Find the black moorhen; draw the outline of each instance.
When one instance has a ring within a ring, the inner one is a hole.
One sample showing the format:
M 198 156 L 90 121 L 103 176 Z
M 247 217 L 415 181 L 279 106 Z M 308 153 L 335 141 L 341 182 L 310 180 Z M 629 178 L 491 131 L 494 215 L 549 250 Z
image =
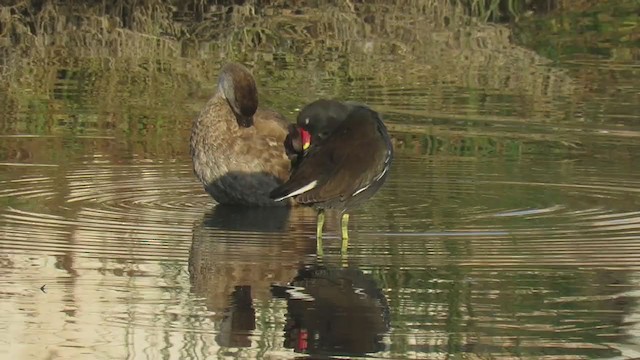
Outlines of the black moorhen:
M 288 181 L 271 191 L 270 197 L 278 201 L 293 197 L 299 204 L 315 206 L 318 210 L 316 238 L 321 241 L 325 209 L 338 209 L 342 211 L 341 226 L 343 243 L 342 250 L 346 251 L 348 244 L 348 210 L 361 204 L 375 194 L 385 181 L 393 158 L 393 147 L 385 126 L 378 113 L 363 105 L 326 100 L 320 103 L 314 102 L 301 111 L 297 124 L 300 134 L 303 152 L 294 167 Z M 293 150 L 300 150 L 300 146 L 293 146 Z
M 258 94 L 254 77 L 248 69 L 237 63 L 230 63 L 221 68 L 216 92 L 193 122 L 190 144 L 194 172 L 206 190 L 218 203 L 225 204 L 268 206 L 288 204 L 288 202 L 276 202 L 269 198 L 269 192 L 287 180 L 290 173 L 291 163 L 282 145 L 288 133 L 287 129 L 288 123 L 283 116 L 273 111 L 258 108 Z
M 311 144 L 317 144 L 329 136 L 340 122 L 344 121 L 349 113 L 358 107 L 367 107 L 359 103 L 346 101 L 342 102 L 334 100 L 321 99 L 313 102 L 305 106 L 298 114 L 296 124 L 290 124 L 288 129 L 289 133 L 288 138 L 290 149 L 287 149 L 289 154 L 298 155 L 308 148 Z M 307 136 L 304 145 L 302 142 L 302 136 Z
M 285 347 L 314 356 L 329 355 L 342 358 L 354 356 L 364 357 L 373 352 L 383 351 L 385 347 L 383 334 L 390 330 L 390 310 L 387 298 L 373 277 L 354 267 L 337 266 L 328 264 L 309 264 L 299 268 L 296 276 L 286 285 L 272 285 L 271 290 L 274 297 L 286 299 L 287 303 L 284 330 L 285 334 Z
M 308 149 L 311 144 L 318 144 L 328 136 L 335 128 L 338 124 L 344 120 L 350 111 L 359 104 L 332 100 L 320 99 L 305 106 L 298 114 L 296 124 L 290 124 L 288 128 L 289 133 L 285 140 L 285 149 L 293 164 L 292 167 L 295 168 Z

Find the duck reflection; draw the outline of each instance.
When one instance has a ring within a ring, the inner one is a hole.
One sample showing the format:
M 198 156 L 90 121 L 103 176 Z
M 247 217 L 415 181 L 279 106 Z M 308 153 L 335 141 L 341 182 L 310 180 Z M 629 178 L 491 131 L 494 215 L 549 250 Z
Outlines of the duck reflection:
M 268 208 L 229 206 L 216 206 L 194 225 L 188 266 L 192 292 L 198 296 L 204 298 L 207 309 L 212 312 L 218 333 L 216 340 L 220 346 L 235 347 L 251 347 L 251 334 L 255 327 L 256 310 L 253 305 L 257 302 L 265 303 L 272 299 L 271 285 L 275 283 L 286 284 L 296 273 L 302 262 L 308 257 L 315 257 L 316 244 L 313 238 L 302 234 L 312 234 L 315 229 L 315 212 L 311 209 L 289 209 L 284 207 Z
M 290 222 L 290 217 L 293 211 L 290 207 L 252 207 L 228 205 L 219 205 L 213 207 L 194 228 L 194 238 L 197 229 L 200 232 L 222 231 L 247 232 L 251 231 L 268 233 L 279 232 L 283 232 L 287 230 Z M 265 241 L 271 241 L 266 238 Z
M 286 299 L 288 312 L 285 328 L 285 347 L 293 349 L 298 352 L 321 355 L 357 356 L 384 350 L 383 336 L 389 329 L 389 308 L 386 298 L 373 278 L 356 268 L 316 264 L 302 266 L 288 286 L 273 286 L 272 291 L 275 297 Z
M 219 328 L 219 332 L 216 337 L 216 341 L 220 346 L 233 347 L 251 347 L 251 338 L 250 340 L 251 331 L 255 330 L 255 310 L 253 306 L 253 302 L 250 285 L 244 285 L 242 286 L 236 286 L 234 290 L 229 297 L 229 306 L 223 310 Z
M 217 331 L 216 342 L 222 347 L 251 347 L 257 316 L 256 306 L 269 306 L 274 297 L 286 301 L 287 309 L 284 346 L 301 353 L 343 355 L 359 355 L 383 350 L 382 336 L 389 330 L 389 309 L 386 298 L 373 278 L 354 266 L 333 265 L 320 262 L 316 256 L 316 245 L 312 235 L 315 229 L 315 213 L 313 209 L 249 208 L 217 206 L 194 226 L 189 261 L 189 272 L 192 292 L 203 299 L 208 310 L 212 312 Z M 270 330 L 258 329 L 263 332 Z

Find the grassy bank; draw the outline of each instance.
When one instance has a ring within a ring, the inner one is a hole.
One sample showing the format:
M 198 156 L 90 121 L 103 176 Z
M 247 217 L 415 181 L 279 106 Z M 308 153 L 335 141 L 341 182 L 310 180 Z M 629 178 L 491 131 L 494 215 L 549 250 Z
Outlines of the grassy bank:
M 403 95 L 406 102 L 421 104 L 415 116 L 449 117 L 460 107 L 467 109 L 464 118 L 485 118 L 481 96 L 510 96 L 523 105 L 518 113 L 493 114 L 512 120 L 547 121 L 548 114 L 564 114 L 559 119 L 571 119 L 574 109 L 557 106 L 557 98 L 579 98 L 578 84 L 562 69 L 551 66 L 549 60 L 513 43 L 511 28 L 488 21 L 519 19 L 534 11 L 542 14 L 567 10 L 561 1 L 554 7 L 542 7 L 542 1 L 455 1 L 451 0 L 341 1 L 332 2 L 300 1 L 293 6 L 287 1 L 248 1 L 235 5 L 212 1 L 119 0 L 115 1 L 18 1 L 0 7 L 0 105 L 7 112 L 0 120 L 0 131 L 4 133 L 73 134 L 88 135 L 107 132 L 124 133 L 133 143 L 147 141 L 179 143 L 184 140 L 191 118 L 213 90 L 219 64 L 229 60 L 241 61 L 252 67 L 259 81 L 269 83 L 261 88 L 262 101 L 292 117 L 299 105 L 321 96 L 349 98 L 364 96 L 375 99 L 377 107 L 385 113 L 403 115 L 404 110 L 394 106 L 395 93 L 385 90 L 419 86 L 421 91 L 408 91 Z M 460 89 L 462 93 L 478 91 L 479 95 L 459 98 L 446 93 L 452 89 Z M 587 1 L 572 3 L 584 6 Z

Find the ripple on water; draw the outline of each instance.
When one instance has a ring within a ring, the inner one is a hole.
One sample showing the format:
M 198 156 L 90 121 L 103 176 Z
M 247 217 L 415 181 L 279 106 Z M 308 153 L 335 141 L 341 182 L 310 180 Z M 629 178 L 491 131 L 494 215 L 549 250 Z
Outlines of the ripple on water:
M 2 181 L 6 186 L 0 193 L 0 197 L 10 198 L 14 204 L 5 208 L 2 214 L 4 235 L 2 241 L 9 250 L 21 252 L 28 251 L 58 253 L 68 251 L 91 256 L 132 257 L 139 259 L 186 259 L 188 248 L 182 241 L 189 238 L 191 229 L 187 226 L 202 215 L 203 209 L 211 205 L 211 200 L 196 185 L 188 166 L 138 164 L 134 165 L 97 165 L 79 169 L 73 168 L 64 173 L 64 187 L 59 181 L 59 172 L 50 173 L 46 176 L 31 176 L 27 174 L 20 178 Z
M 556 162 L 534 166 L 525 161 L 501 163 L 512 175 L 505 175 L 505 170 L 497 171 L 496 160 L 487 159 L 478 162 L 434 159 L 421 162 L 414 158 L 409 161 L 398 160 L 393 170 L 406 175 L 401 177 L 392 172 L 392 176 L 384 191 L 368 204 L 363 214 L 356 214 L 354 222 L 359 239 L 352 241 L 353 255 L 375 264 L 388 266 L 399 262 L 406 267 L 421 267 L 427 264 L 457 264 L 467 266 L 493 268 L 539 266 L 584 266 L 624 268 L 640 268 L 640 215 L 636 210 L 640 203 L 640 190 L 633 169 L 593 172 L 590 166 L 574 166 L 569 173 Z M 535 167 L 545 168 L 545 172 L 527 170 Z
M 352 241 L 355 251 L 364 251 L 384 257 L 389 254 L 369 248 L 374 240 L 399 242 L 398 249 L 426 246 L 436 238 L 450 242 L 466 243 L 474 249 L 473 257 L 462 262 L 470 264 L 490 263 L 494 266 L 535 262 L 556 264 L 564 262 L 579 264 L 612 264 L 612 258 L 621 257 L 615 265 L 631 265 L 639 259 L 634 255 L 639 253 L 640 219 L 637 212 L 620 209 L 615 201 L 637 201 L 640 190 L 633 178 L 620 176 L 614 179 L 599 176 L 587 167 L 578 169 L 568 182 L 546 181 L 559 177 L 551 171 L 530 173 L 524 171 L 546 165 L 457 157 L 431 157 L 399 156 L 394 165 L 393 175 L 380 193 L 362 209 L 356 210 L 351 232 L 362 241 Z M 0 196 L 30 202 L 42 199 L 50 211 L 32 210 L 17 205 L 8 207 L 3 215 L 12 239 L 11 246 L 58 249 L 65 236 L 81 233 L 87 250 L 102 248 L 105 253 L 118 252 L 117 248 L 109 249 L 110 245 L 117 246 L 126 239 L 127 244 L 144 244 L 148 247 L 140 253 L 153 252 L 155 242 L 160 255 L 165 256 L 173 237 L 184 238 L 191 230 L 188 225 L 202 217 L 203 211 L 213 203 L 193 178 L 190 166 L 173 164 L 122 165 L 86 164 L 66 170 L 64 188 L 56 184 L 53 176 L 36 176 L 27 172 L 22 178 L 4 180 Z M 38 244 L 26 242 L 21 233 L 28 226 L 27 234 L 52 235 Z M 261 233 L 239 228 L 235 232 L 248 243 Z M 505 169 L 529 177 L 527 181 L 505 177 Z M 304 217 L 305 233 L 311 235 L 312 214 Z M 328 224 L 327 238 L 331 240 L 335 229 Z M 281 227 L 279 231 L 286 232 L 288 228 Z
M 353 214 L 349 260 L 373 273 L 392 305 L 392 327 L 387 336 L 408 338 L 409 348 L 419 354 L 449 351 L 442 346 L 426 344 L 447 344 L 453 331 L 460 339 L 460 350 L 509 356 L 514 351 L 547 349 L 551 354 L 609 354 L 610 348 L 590 336 L 614 339 L 620 327 L 614 323 L 625 315 L 624 302 L 638 297 L 625 280 L 616 291 L 605 292 L 613 281 L 599 279 L 602 273 L 621 273 L 640 268 L 640 215 L 637 208 L 640 191 L 632 176 L 620 174 L 614 179 L 579 167 L 570 174 L 529 172 L 532 163 L 449 157 L 418 158 L 399 153 L 390 180 L 378 195 Z M 315 219 L 313 210 L 235 209 L 215 207 L 194 178 L 188 165 L 125 165 L 85 164 L 47 173 L 34 169 L 26 170 L 19 179 L 5 180 L 1 196 L 16 201 L 2 211 L 2 246 L 8 253 L 74 255 L 73 271 L 99 268 L 100 272 L 87 272 L 71 284 L 51 283 L 52 293 L 60 287 L 93 286 L 102 297 L 117 303 L 106 312 L 99 306 L 85 308 L 86 313 L 101 313 L 107 324 L 148 329 L 201 333 L 222 332 L 217 327 L 230 310 L 229 294 L 238 286 L 251 284 L 254 303 L 268 308 L 274 318 L 281 319 L 286 305 L 272 300 L 271 285 L 290 281 L 302 263 L 315 260 Z M 324 260 L 333 260 L 340 245 L 336 218 L 328 216 Z M 106 281 L 101 278 L 105 268 L 122 277 Z M 452 315 L 468 329 L 449 329 Z M 116 260 L 105 266 L 95 264 L 95 258 Z M 255 340 L 262 329 L 247 333 Z M 599 284 L 597 290 L 589 290 L 592 283 Z
M 129 210 L 140 212 L 145 212 L 149 211 L 170 213 L 174 216 L 191 218 L 195 214 L 201 214 L 201 209 L 212 202 L 203 192 L 198 189 L 190 167 L 170 165 L 101 166 L 73 171 L 68 174 L 69 192 L 65 202 L 72 203 L 93 204 L 116 211 Z
M 13 198 L 22 199 L 45 198 L 51 198 L 55 193 L 54 185 L 51 178 L 38 176 L 36 177 L 29 177 L 0 181 L 1 186 L 0 193 L 0 198 Z

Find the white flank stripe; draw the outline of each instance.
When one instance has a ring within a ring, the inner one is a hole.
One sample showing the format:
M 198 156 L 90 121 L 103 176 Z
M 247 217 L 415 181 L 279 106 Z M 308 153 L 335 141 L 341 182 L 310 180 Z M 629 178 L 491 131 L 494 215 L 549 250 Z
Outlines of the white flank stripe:
M 371 184 L 368 185 L 358 190 L 350 196 L 353 196 L 351 197 L 355 196 L 361 192 L 367 189 Z
M 285 199 L 291 197 L 304 193 L 316 187 L 316 186 L 318 182 L 319 181 L 315 180 L 310 183 L 296 190 L 291 193 L 279 198 L 275 199 L 275 201 L 280 201 Z
M 309 294 L 308 294 L 303 291 L 307 290 L 303 287 L 292 286 L 286 290 L 286 292 L 292 297 L 290 298 L 297 299 L 307 301 L 315 301 L 315 298 Z
M 375 181 L 380 180 L 378 179 L 382 178 L 388 169 L 388 167 L 385 167 L 383 170 L 374 180 Z
M 364 191 L 369 187 L 376 181 L 377 181 L 384 176 L 384 175 L 388 169 L 388 167 L 385 167 L 381 173 L 375 177 L 371 183 L 358 190 L 351 195 L 352 197 Z

